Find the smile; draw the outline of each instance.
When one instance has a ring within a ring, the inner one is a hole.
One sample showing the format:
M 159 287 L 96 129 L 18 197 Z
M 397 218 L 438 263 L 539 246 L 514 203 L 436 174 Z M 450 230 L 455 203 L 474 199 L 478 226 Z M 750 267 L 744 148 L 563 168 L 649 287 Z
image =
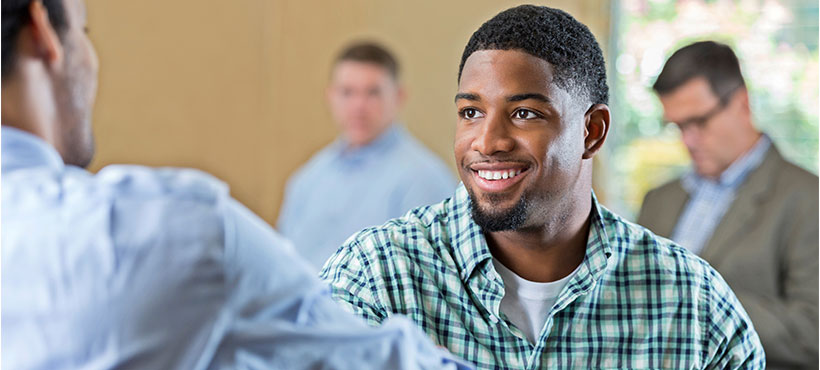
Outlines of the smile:
M 490 168 L 480 166 L 485 168 L 471 168 L 475 183 L 480 190 L 484 192 L 500 192 L 507 191 L 520 181 L 528 173 L 528 168 L 519 166 L 513 167 L 504 167 L 495 165 Z
M 492 181 L 496 180 L 507 179 L 512 178 L 518 175 L 522 172 L 522 168 L 517 170 L 490 171 L 488 170 L 478 170 L 477 175 L 481 178 Z

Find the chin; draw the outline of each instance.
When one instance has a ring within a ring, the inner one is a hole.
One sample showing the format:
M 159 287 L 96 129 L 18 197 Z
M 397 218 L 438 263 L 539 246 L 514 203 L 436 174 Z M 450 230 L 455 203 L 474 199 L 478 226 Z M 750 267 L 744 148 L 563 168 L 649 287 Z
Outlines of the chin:
M 467 188 L 471 198 L 471 212 L 474 222 L 486 232 L 513 231 L 518 229 L 525 225 L 529 213 L 530 203 L 525 196 L 516 196 L 512 194 L 483 193 L 479 194 L 474 193 L 471 188 Z

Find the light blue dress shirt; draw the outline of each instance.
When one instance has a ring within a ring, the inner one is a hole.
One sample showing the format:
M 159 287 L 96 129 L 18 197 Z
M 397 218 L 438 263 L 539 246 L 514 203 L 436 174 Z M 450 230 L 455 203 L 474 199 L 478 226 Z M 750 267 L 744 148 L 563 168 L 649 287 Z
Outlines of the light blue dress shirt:
M 437 203 L 451 195 L 457 184 L 453 175 L 443 162 L 413 137 L 400 124 L 393 124 L 384 134 L 366 146 L 351 150 L 347 141 L 341 138 L 319 152 L 292 176 L 287 186 L 277 228 L 284 236 L 294 242 L 301 254 L 317 268 L 321 268 L 329 257 L 353 234 L 368 226 L 379 225 L 390 219 L 399 217 L 415 207 Z
M 689 195 L 689 199 L 673 232 L 671 239 L 696 254 L 700 255 L 703 249 L 711 238 L 715 230 L 734 200 L 737 190 L 744 181 L 749 173 L 758 167 L 764 158 L 772 141 L 764 134 L 754 146 L 734 162 L 715 180 L 702 177 L 692 170 L 682 177 L 681 185 Z
M 22 131 L 2 126 L 2 369 L 122 368 L 132 369 L 301 369 L 308 368 L 365 369 L 434 368 L 464 366 L 453 361 L 404 318 L 374 329 L 339 309 L 329 298 L 327 288 L 287 242 L 256 216 L 229 196 L 226 185 L 196 170 L 152 169 L 135 166 L 110 166 L 94 175 L 79 168 L 64 165 L 56 151 L 42 140 Z

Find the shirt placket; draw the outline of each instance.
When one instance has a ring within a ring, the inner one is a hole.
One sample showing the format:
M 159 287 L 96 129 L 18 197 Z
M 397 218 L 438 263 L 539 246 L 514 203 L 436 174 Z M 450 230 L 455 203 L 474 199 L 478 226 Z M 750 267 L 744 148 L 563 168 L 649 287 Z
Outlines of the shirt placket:
M 496 273 L 488 259 L 479 267 L 480 269 L 469 282 L 471 292 L 480 304 L 482 313 L 486 321 L 492 326 L 498 327 L 515 337 L 515 341 L 500 340 L 504 347 L 503 354 L 504 367 L 521 369 L 525 368 L 526 358 L 533 348 L 522 331 L 510 324 L 504 315 L 500 311 L 500 304 L 505 292 L 502 279 Z

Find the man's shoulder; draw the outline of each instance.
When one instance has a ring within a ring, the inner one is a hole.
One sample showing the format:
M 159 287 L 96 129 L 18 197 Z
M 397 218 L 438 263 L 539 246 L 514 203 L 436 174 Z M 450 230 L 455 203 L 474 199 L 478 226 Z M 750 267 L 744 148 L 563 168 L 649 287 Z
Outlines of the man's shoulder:
M 816 192 L 818 184 L 818 176 L 808 171 L 794 163 L 784 158 L 777 151 L 773 161 L 775 165 L 770 167 L 777 169 L 780 173 L 777 178 L 779 186 L 784 186 L 793 187 L 800 190 L 813 190 Z
M 133 165 L 111 165 L 100 170 L 94 178 L 94 185 L 112 191 L 115 198 L 155 200 L 161 198 L 171 201 L 199 202 L 205 204 L 216 204 L 219 200 L 229 197 L 228 185 L 211 175 L 199 170 L 187 168 L 155 168 Z
M 446 166 L 443 160 L 424 144 L 408 132 L 404 132 L 400 141 L 392 151 L 394 159 L 404 162 L 405 172 L 412 173 L 418 176 L 419 171 L 424 171 L 428 173 L 431 171 L 437 171 L 440 173 L 447 173 L 448 176 L 452 176 Z
M 407 251 L 412 250 L 418 251 L 429 248 L 435 242 L 446 236 L 449 221 L 448 216 L 450 198 L 440 203 L 414 208 L 401 217 L 391 219 L 378 226 L 369 227 L 353 235 L 346 244 L 354 244 L 365 250 L 379 253 L 394 252 L 398 249 Z
M 693 281 L 709 280 L 716 272 L 706 261 L 669 239 L 658 235 L 647 228 L 624 219 L 608 210 L 603 209 L 602 216 L 612 235 L 609 235 L 609 239 L 618 255 L 618 267 L 647 273 L 661 271 L 665 272 L 657 276 L 670 276 Z
M 409 211 L 403 216 L 389 220 L 380 225 L 366 228 L 352 235 L 335 254 L 327 261 L 326 269 L 333 265 L 346 264 L 344 261 L 356 260 L 356 263 L 372 266 L 381 266 L 381 270 L 398 263 L 409 262 L 418 263 L 424 261 L 439 264 L 450 259 L 443 256 L 451 254 L 450 220 L 449 215 L 452 199 L 447 199 L 439 203 L 416 208 Z
M 665 181 L 660 185 L 656 187 L 649 190 L 646 195 L 644 199 L 650 200 L 656 197 L 662 198 L 671 194 L 681 193 L 685 192 L 682 186 L 682 177 L 678 176 L 670 180 Z
M 718 272 L 707 262 L 669 239 L 659 236 L 641 226 L 622 219 L 616 215 L 606 211 L 605 220 L 609 225 L 609 239 L 616 255 L 612 277 L 615 287 L 640 281 L 643 289 L 661 292 L 662 296 L 675 301 L 677 306 L 691 312 L 697 312 L 697 316 L 691 318 L 705 325 L 713 325 L 721 327 L 724 331 L 720 333 L 710 333 L 710 335 L 727 335 L 733 330 L 747 331 L 751 326 L 749 318 L 729 286 Z
M 312 177 L 320 176 L 327 171 L 327 168 L 338 152 L 338 147 L 337 142 L 332 142 L 315 153 L 302 165 L 295 170 L 289 179 L 289 186 L 298 186 L 298 184 L 305 184 L 316 180 Z

